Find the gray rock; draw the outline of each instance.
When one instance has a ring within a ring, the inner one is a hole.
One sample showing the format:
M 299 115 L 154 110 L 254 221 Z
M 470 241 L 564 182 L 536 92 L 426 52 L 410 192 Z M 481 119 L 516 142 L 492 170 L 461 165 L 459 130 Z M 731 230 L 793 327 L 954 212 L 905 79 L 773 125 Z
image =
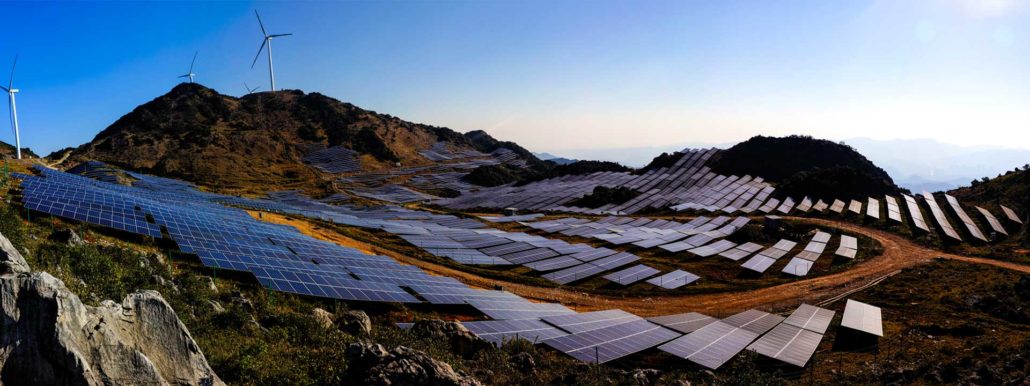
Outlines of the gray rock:
M 164 255 L 159 253 L 155 253 L 148 255 L 148 259 L 155 263 L 155 264 L 163 266 L 166 265 L 166 260 Z
M 423 320 L 414 323 L 411 330 L 415 335 L 424 338 L 447 341 L 453 350 L 461 355 L 468 357 L 483 349 L 492 347 L 492 343 L 480 338 L 471 332 L 461 324 L 456 322 L 447 322 L 439 320 Z
M 86 305 L 59 280 L 45 272 L 0 275 L 0 293 L 2 297 L 3 329 L 0 340 L 0 384 L 68 384 L 91 385 L 123 384 L 190 385 L 219 385 L 224 384 L 212 370 L 193 338 L 172 309 L 156 291 L 146 291 L 130 294 L 120 303 L 105 300 L 98 308 Z
M 661 371 L 654 369 L 637 369 L 632 372 L 632 378 L 636 381 L 638 385 L 647 386 L 656 384 L 658 380 L 662 375 Z
M 60 230 L 55 230 L 51 235 L 51 239 L 55 240 L 59 242 L 65 243 L 70 246 L 77 246 L 85 244 L 85 243 L 78 234 L 71 229 L 62 229 Z
M 333 327 L 333 315 L 327 311 L 323 309 L 315 307 L 312 311 L 311 317 L 321 326 L 326 329 L 329 329 Z
M 208 300 L 207 302 L 210 307 L 211 307 L 213 312 L 217 314 L 218 314 L 222 313 L 226 311 L 224 308 L 218 301 L 214 300 Z
M 159 275 L 152 275 L 151 277 L 151 281 L 156 284 L 160 286 L 164 286 L 167 284 L 165 279 L 161 276 Z
M 360 384 L 377 386 L 396 385 L 459 386 L 477 386 L 482 385 L 479 381 L 461 372 L 456 372 L 449 364 L 432 359 L 423 353 L 403 346 L 398 347 L 388 352 L 379 344 L 361 342 L 351 344 L 346 351 L 346 356 L 349 364 L 348 371 L 351 379 L 361 380 Z
M 218 292 L 218 288 L 214 281 L 211 277 L 204 276 L 202 279 L 206 285 L 207 289 L 213 292 Z
M 0 274 L 8 274 L 25 273 L 30 272 L 30 269 L 22 254 L 15 248 L 7 238 L 0 234 Z
M 253 312 L 255 309 L 253 302 L 241 293 L 236 291 L 236 296 L 232 297 L 231 300 L 232 303 L 239 306 L 248 312 Z
M 360 336 L 366 336 L 371 334 L 372 328 L 372 324 L 370 319 L 364 311 L 354 310 L 350 310 L 341 315 L 337 320 L 337 323 L 340 330 L 351 335 Z

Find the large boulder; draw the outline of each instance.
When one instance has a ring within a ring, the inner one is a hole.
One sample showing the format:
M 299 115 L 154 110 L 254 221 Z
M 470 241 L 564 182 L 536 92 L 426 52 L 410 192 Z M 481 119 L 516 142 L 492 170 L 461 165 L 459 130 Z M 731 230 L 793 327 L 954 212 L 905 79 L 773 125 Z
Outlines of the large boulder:
M 22 254 L 18 251 L 6 237 L 0 234 L 0 274 L 6 274 L 25 273 L 30 271 L 30 269 Z
M 362 342 L 352 344 L 346 349 L 346 354 L 349 365 L 348 370 L 351 379 L 360 380 L 359 384 L 374 386 L 399 385 L 455 386 L 480 386 L 480 382 L 460 371 L 456 372 L 449 364 L 432 359 L 423 353 L 403 346 L 387 351 L 382 345 Z
M 50 237 L 53 240 L 63 243 L 65 243 L 70 246 L 75 246 L 82 245 L 85 243 L 79 235 L 71 229 L 60 229 L 53 232 Z
M 3 315 L 0 338 L 0 384 L 82 385 L 137 384 L 170 385 L 222 385 L 222 381 L 213 372 L 199 348 L 172 308 L 157 292 L 147 291 L 130 294 L 120 303 L 105 300 L 98 308 L 86 305 L 59 280 L 44 272 L 30 272 L 17 268 L 24 265 L 17 255 L 4 250 L 3 265 L 16 270 L 0 275 L 0 311 Z M 0 245 L 7 241 L 0 236 Z
M 339 329 L 348 334 L 356 336 L 367 336 L 371 334 L 372 328 L 371 320 L 365 312 L 358 310 L 351 310 L 343 313 L 336 321 Z
M 321 326 L 326 329 L 329 329 L 333 327 L 333 315 L 329 312 L 321 308 L 316 307 L 312 311 L 311 317 Z
M 457 322 L 450 322 L 439 320 L 422 320 L 414 323 L 411 328 L 411 332 L 418 337 L 448 342 L 452 349 L 461 355 L 468 357 L 483 349 L 491 347 L 491 343 L 479 337 Z

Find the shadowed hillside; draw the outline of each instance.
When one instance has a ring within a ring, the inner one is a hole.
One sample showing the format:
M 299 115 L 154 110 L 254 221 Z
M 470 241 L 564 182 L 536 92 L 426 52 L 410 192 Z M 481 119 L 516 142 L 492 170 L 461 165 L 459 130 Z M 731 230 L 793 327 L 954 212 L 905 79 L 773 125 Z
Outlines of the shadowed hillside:
M 15 147 L 12 145 L 5 142 L 0 141 L 0 157 L 9 157 L 14 158 L 16 155 Z M 39 158 L 31 149 L 27 148 L 22 148 L 22 156 L 26 157 Z
M 73 150 L 71 161 L 98 160 L 126 168 L 185 179 L 206 186 L 242 189 L 257 185 L 263 190 L 279 187 L 307 188 L 326 184 L 331 178 L 304 164 L 303 157 L 310 152 L 334 146 L 341 146 L 357 152 L 363 170 L 377 170 L 400 165 L 409 166 L 433 163 L 418 153 L 442 141 L 454 151 L 477 150 L 487 153 L 501 147 L 507 147 L 529 162 L 539 162 L 532 154 L 516 145 L 499 141 L 482 132 L 473 132 L 466 135 L 445 128 L 407 122 L 395 117 L 363 109 L 318 93 L 306 94 L 297 90 L 251 94 L 240 98 L 224 95 L 202 85 L 185 83 L 177 86 L 168 93 L 138 107 L 101 132 L 90 142 Z
M 777 184 L 780 191 L 790 195 L 843 198 L 862 198 L 898 192 L 898 188 L 887 173 L 849 146 L 806 136 L 769 137 L 755 136 L 715 155 L 710 163 L 712 170 L 721 174 L 759 176 Z
M 1025 165 L 993 178 L 984 178 L 980 180 L 974 180 L 970 186 L 953 190 L 949 192 L 961 201 L 975 203 L 989 209 L 993 212 L 998 212 L 998 205 L 1003 205 L 1012 209 L 1026 222 L 1028 214 L 1030 214 L 1030 165 Z M 1024 232 L 1022 242 L 1025 244 L 1030 242 L 1030 233 Z

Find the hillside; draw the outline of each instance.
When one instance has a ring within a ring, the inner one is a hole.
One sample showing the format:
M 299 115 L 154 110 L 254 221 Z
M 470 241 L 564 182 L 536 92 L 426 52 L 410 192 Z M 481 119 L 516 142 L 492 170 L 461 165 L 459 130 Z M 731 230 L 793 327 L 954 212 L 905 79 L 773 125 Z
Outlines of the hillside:
M 7 157 L 15 157 L 15 147 L 12 145 L 2 141 L 0 141 L 0 157 L 6 158 Z M 39 158 L 31 149 L 27 148 L 22 148 L 22 156 L 26 157 Z
M 202 85 L 183 83 L 161 96 L 136 108 L 99 133 L 93 140 L 73 150 L 69 162 L 98 160 L 125 168 L 178 178 L 217 188 L 243 189 L 260 184 L 265 191 L 275 187 L 309 188 L 326 185 L 332 177 L 304 163 L 304 157 L 312 152 L 337 146 L 355 151 L 361 170 L 379 170 L 393 167 L 426 165 L 434 162 L 419 152 L 433 148 L 456 152 L 476 150 L 487 153 L 506 146 L 527 162 L 539 162 L 530 152 L 512 143 L 499 141 L 480 131 L 464 134 L 445 128 L 408 122 L 392 116 L 363 109 L 321 94 L 290 90 L 273 93 L 255 93 L 239 98 L 221 94 Z
M 975 203 L 996 212 L 999 205 L 1003 205 L 1012 209 L 1026 221 L 1026 217 L 1030 210 L 1030 165 L 1025 165 L 994 178 L 978 180 L 974 180 L 971 185 L 950 191 L 949 193 L 961 201 Z M 1023 232 L 1023 243 L 1030 243 L 1030 233 Z
M 719 174 L 759 176 L 780 185 L 782 191 L 788 194 L 843 198 L 861 198 L 899 192 L 899 188 L 887 173 L 849 146 L 806 136 L 769 137 L 755 136 L 715 155 L 708 165 Z

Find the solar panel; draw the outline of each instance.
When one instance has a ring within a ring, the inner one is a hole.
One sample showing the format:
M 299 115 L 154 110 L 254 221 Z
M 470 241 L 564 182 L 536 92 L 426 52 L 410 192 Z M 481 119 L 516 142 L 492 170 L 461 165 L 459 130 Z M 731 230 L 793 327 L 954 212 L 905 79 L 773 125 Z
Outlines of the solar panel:
M 472 299 L 467 301 L 468 304 L 494 319 L 530 319 L 556 315 L 571 314 L 576 312 L 560 304 L 552 303 L 533 303 L 525 300 L 513 301 L 506 301 L 490 299 Z
M 885 196 L 885 200 L 887 204 L 888 218 L 893 221 L 898 222 L 902 222 L 901 211 L 900 207 L 895 197 L 889 196 Z
M 738 327 L 760 334 L 764 333 L 784 320 L 784 317 L 759 310 L 750 309 L 731 316 L 721 320 L 731 325 Z
M 876 198 L 869 197 L 868 199 L 866 215 L 875 219 L 880 219 L 880 207 L 879 202 Z
M 567 333 L 551 325 L 540 320 L 532 319 L 513 320 L 470 321 L 460 323 L 471 332 L 484 339 L 499 345 L 506 341 L 514 339 L 524 339 L 535 343 L 541 341 L 566 335 Z
M 943 232 L 949 237 L 958 241 L 963 241 L 959 235 L 955 230 L 947 219 L 942 209 L 940 208 L 933 195 L 924 191 L 922 196 L 929 207 L 933 216 Z
M 791 275 L 798 276 L 805 276 L 809 271 L 815 262 L 808 260 L 796 257 L 789 261 L 782 271 L 783 272 Z
M 542 320 L 559 328 L 570 333 L 580 333 L 643 319 L 640 317 L 618 309 L 612 310 L 608 310 L 544 317 Z
M 807 304 L 802 304 L 783 322 L 791 325 L 813 331 L 820 334 L 824 334 L 836 312 Z
M 849 299 L 848 298 L 842 319 L 841 326 L 852 329 L 879 336 L 883 336 L 881 313 L 880 308 L 864 303 Z
M 661 350 L 676 356 L 690 361 L 713 370 L 717 369 L 746 347 L 759 336 L 759 334 L 729 324 L 722 321 L 715 321 L 697 330 L 658 347 Z
M 822 334 L 787 324 L 780 324 L 771 331 L 760 338 L 747 348 L 762 355 L 789 363 L 799 367 L 804 367 L 816 350 L 823 337 Z
M 556 270 L 570 267 L 584 263 L 571 257 L 567 256 L 560 256 L 554 258 L 536 261 L 529 263 L 523 265 L 537 271 L 541 271 L 543 272 Z
M 844 209 L 846 204 L 842 201 L 838 199 L 836 199 L 830 207 L 830 210 L 837 213 L 842 213 Z
M 916 201 L 912 196 L 902 195 L 905 200 L 906 204 L 913 222 L 914 226 L 926 232 L 929 232 L 929 228 L 924 219 Z
M 740 267 L 751 270 L 756 272 L 763 273 L 773 264 L 777 261 L 777 260 L 759 253 L 752 257 Z
M 861 214 L 862 205 L 860 201 L 855 200 L 851 200 L 849 205 L 848 210 L 856 214 Z
M 689 252 L 702 257 L 706 257 L 720 253 L 730 249 L 736 246 L 736 244 L 727 240 L 719 240 L 719 241 L 696 248 L 690 250 Z
M 1017 223 L 1022 224 L 1023 222 L 1017 214 L 1011 209 L 1003 205 L 999 205 L 1003 212 L 1009 220 Z
M 405 286 L 410 288 L 423 298 L 433 304 L 466 304 L 467 300 L 474 299 L 491 299 L 506 300 L 520 299 L 518 296 L 508 292 L 502 291 L 482 290 L 467 288 L 444 286 L 438 286 L 415 284 L 409 284 Z
M 855 237 L 844 235 L 842 235 L 840 244 L 838 248 L 835 253 L 837 255 L 849 258 L 854 258 L 857 253 L 857 240 Z
M 692 274 L 692 273 L 680 270 L 674 270 L 674 271 L 647 280 L 648 283 L 667 289 L 675 289 L 691 283 L 699 279 L 699 276 Z
M 1001 234 L 1008 235 L 1007 231 L 1006 231 L 1002 225 L 995 216 L 985 209 L 981 207 L 976 206 L 977 211 L 981 213 L 992 229 L 994 231 Z
M 718 319 L 695 312 L 688 312 L 679 314 L 660 316 L 647 318 L 647 320 L 682 333 L 690 333 L 699 329 L 718 320 Z
M 655 346 L 677 338 L 680 334 L 644 320 L 637 320 L 631 322 L 619 324 L 612 326 L 580 333 L 568 335 L 546 340 L 543 343 L 587 363 L 605 363 Z
M 954 212 L 964 224 L 971 235 L 975 238 L 985 242 L 988 241 L 982 232 L 969 215 L 965 211 L 955 197 L 945 194 L 946 201 L 947 201 Z
M 661 271 L 642 264 L 639 265 L 624 269 L 604 276 L 605 279 L 625 286 L 646 278 L 653 276 Z

